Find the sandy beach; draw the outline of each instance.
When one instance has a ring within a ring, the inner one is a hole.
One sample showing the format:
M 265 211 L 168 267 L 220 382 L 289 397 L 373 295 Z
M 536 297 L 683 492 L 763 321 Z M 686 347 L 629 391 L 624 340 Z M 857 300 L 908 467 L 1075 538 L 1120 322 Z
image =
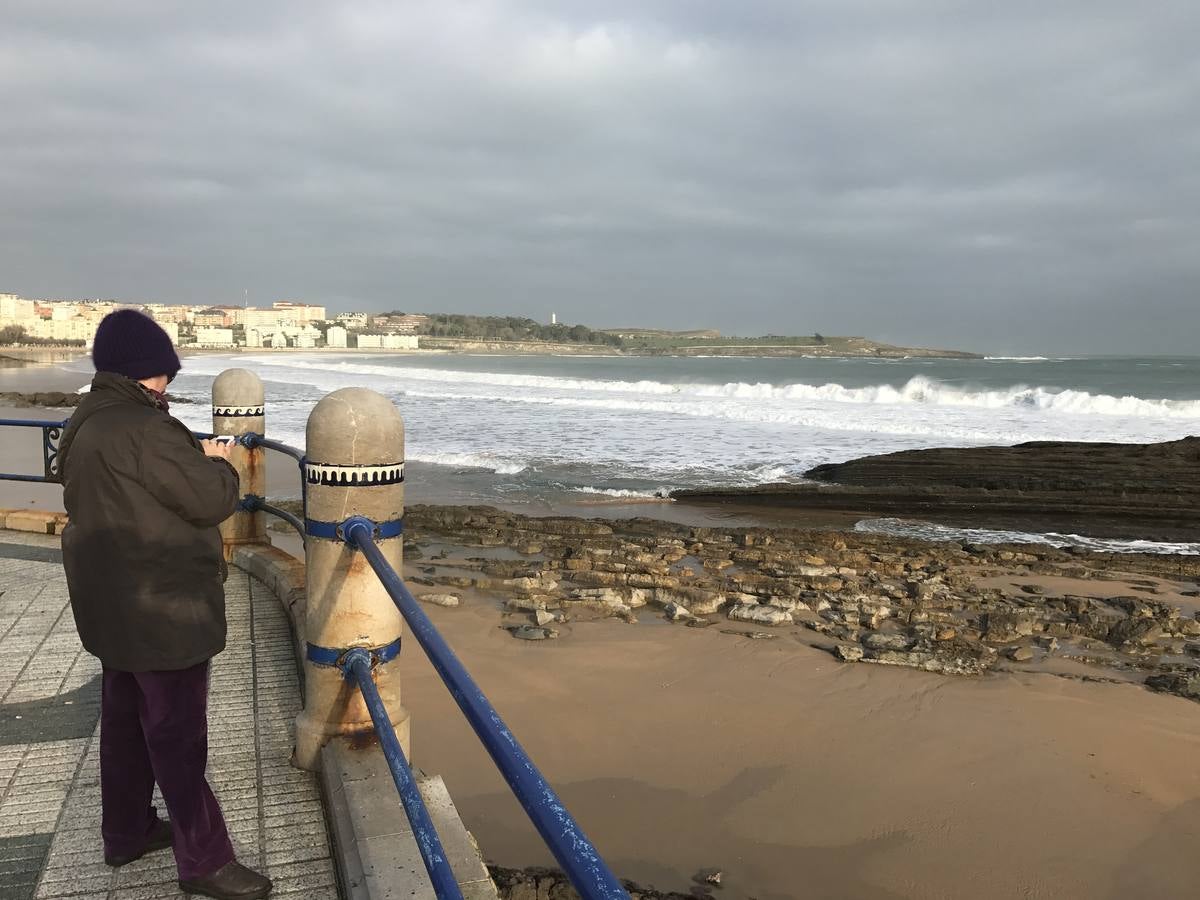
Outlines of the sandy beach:
M 1186 700 L 1149 694 L 1139 686 L 1086 683 L 1047 675 L 1009 674 L 967 680 L 892 668 L 841 665 L 819 651 L 787 641 L 732 640 L 714 630 L 630 626 L 614 621 L 578 625 L 568 642 L 515 642 L 497 626 L 492 608 L 469 607 L 429 613 L 619 873 L 642 882 L 685 892 L 699 869 L 716 866 L 725 873 L 723 896 L 767 900 L 804 897 L 867 900 L 901 898 L 1188 898 L 1200 895 L 1200 869 L 1192 861 L 1200 826 L 1200 708 Z M 405 702 L 412 713 L 415 763 L 442 774 L 489 858 L 504 865 L 549 864 L 549 859 L 428 664 L 415 648 L 403 656 Z
M 499 594 L 467 589 L 458 608 L 427 607 L 429 614 L 619 874 L 662 890 L 689 891 L 700 869 L 722 870 L 721 897 L 762 900 L 808 897 L 865 900 L 979 898 L 1190 898 L 1200 895 L 1200 868 L 1193 860 L 1200 831 L 1200 706 L 1184 698 L 1146 691 L 1137 672 L 1122 674 L 1056 659 L 1035 670 L 1005 664 L 978 677 L 949 676 L 899 667 L 846 664 L 815 645 L 812 631 L 783 627 L 768 641 L 720 628 L 690 628 L 668 623 L 655 610 L 641 610 L 636 626 L 615 618 L 570 621 L 559 640 L 516 641 L 504 627 Z M 407 642 L 401 661 L 405 704 L 413 715 L 414 764 L 443 777 L 490 861 L 515 868 L 552 862 L 415 642 Z M 985 588 L 1014 592 L 1034 581 L 1051 595 L 1115 596 L 1137 590 L 1137 583 L 1054 578 L 1026 573 L 991 576 Z M 0 370 L 0 390 L 76 390 L 80 376 L 42 367 Z M 0 506 L 62 508 L 59 487 L 0 483 Z M 39 471 L 38 440 L 5 428 L 0 433 L 5 468 Z M 1196 609 L 1192 577 L 1162 575 L 1143 583 L 1158 600 Z M 295 465 L 282 458 L 270 466 L 273 493 L 295 495 Z M 435 546 L 465 558 L 480 551 L 423 541 L 424 553 L 409 560 L 407 577 L 426 571 Z M 723 525 L 765 524 L 727 510 L 702 513 Z M 61 419 L 65 411 L 0 410 L 2 417 Z M 683 506 L 629 505 L 648 518 Z M 295 552 L 297 541 L 279 535 L 280 544 Z

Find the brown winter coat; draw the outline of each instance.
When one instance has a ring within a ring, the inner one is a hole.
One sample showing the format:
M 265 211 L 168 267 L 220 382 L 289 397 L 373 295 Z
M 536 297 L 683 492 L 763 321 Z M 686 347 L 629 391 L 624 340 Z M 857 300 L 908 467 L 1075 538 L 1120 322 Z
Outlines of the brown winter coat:
M 233 513 L 239 498 L 238 475 L 226 461 L 207 457 L 185 425 L 161 410 L 137 383 L 117 374 L 97 373 L 89 393 L 72 416 L 60 444 L 59 459 L 69 523 L 62 537 L 64 563 L 73 613 L 83 646 L 110 668 L 127 671 L 176 670 L 207 660 L 225 648 L 226 627 L 223 583 L 226 572 L 218 524 Z

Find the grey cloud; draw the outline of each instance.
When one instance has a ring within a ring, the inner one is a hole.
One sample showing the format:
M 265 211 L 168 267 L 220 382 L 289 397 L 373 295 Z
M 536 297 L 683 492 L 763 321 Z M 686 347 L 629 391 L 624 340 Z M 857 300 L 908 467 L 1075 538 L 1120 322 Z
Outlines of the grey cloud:
M 1200 66 L 1189 44 L 1192 4 L 1099 2 L 980 4 L 945 0 L 709 3 L 287 3 L 9 2 L 0 13 L 0 101 L 10 127 L 0 147 L 0 288 L 35 295 L 99 295 L 203 302 L 293 296 L 350 306 L 518 313 L 611 325 L 714 326 L 729 332 L 820 331 L 1011 352 L 1195 352 L 1197 263 Z

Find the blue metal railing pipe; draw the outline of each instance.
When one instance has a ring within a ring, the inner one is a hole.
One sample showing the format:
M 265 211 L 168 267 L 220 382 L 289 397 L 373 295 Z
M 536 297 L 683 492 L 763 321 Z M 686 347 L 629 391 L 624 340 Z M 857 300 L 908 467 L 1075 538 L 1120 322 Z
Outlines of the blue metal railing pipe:
M 267 502 L 261 497 L 252 494 L 248 494 L 242 497 L 241 506 L 244 510 L 251 512 L 261 511 L 281 519 L 291 525 L 298 533 L 302 540 L 305 538 L 305 527 L 303 521 L 295 515 Z
M 242 441 L 248 448 L 253 449 L 260 446 L 266 449 L 276 451 L 291 457 L 302 466 L 304 462 L 304 453 L 290 446 L 254 433 L 243 435 Z
M 43 428 L 62 428 L 66 426 L 69 420 L 65 421 L 39 420 L 11 419 L 0 419 L 0 426 L 30 427 Z
M 374 542 L 371 527 L 361 521 L 348 523 L 345 532 L 346 542 L 361 550 L 393 600 L 433 665 L 539 833 L 583 900 L 626 900 L 630 897 L 489 701 L 438 632 Z
M 359 647 L 347 653 L 342 663 L 343 670 L 357 683 L 369 712 L 383 752 L 438 900 L 462 900 L 463 896 L 417 786 L 389 716 L 371 675 L 371 653 Z

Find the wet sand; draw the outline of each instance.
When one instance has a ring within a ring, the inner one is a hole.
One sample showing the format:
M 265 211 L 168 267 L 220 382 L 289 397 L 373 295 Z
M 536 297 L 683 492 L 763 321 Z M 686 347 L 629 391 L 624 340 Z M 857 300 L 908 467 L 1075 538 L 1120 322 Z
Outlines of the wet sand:
M 577 624 L 559 642 L 515 642 L 497 626 L 493 606 L 481 601 L 458 609 L 429 608 L 432 618 L 621 876 L 666 889 L 686 890 L 698 869 L 717 866 L 726 873 L 720 896 L 769 900 L 788 898 L 1192 898 L 1200 895 L 1195 849 L 1200 833 L 1200 707 L 1180 698 L 1154 695 L 1135 685 L 1085 683 L 1043 674 L 995 674 L 982 679 L 953 678 L 902 669 L 845 665 L 786 636 L 774 641 L 732 640 L 709 629 L 631 626 L 613 621 Z M 491 860 L 512 867 L 551 861 L 413 641 L 403 653 L 405 704 L 412 713 L 415 763 L 443 775 L 461 812 Z

